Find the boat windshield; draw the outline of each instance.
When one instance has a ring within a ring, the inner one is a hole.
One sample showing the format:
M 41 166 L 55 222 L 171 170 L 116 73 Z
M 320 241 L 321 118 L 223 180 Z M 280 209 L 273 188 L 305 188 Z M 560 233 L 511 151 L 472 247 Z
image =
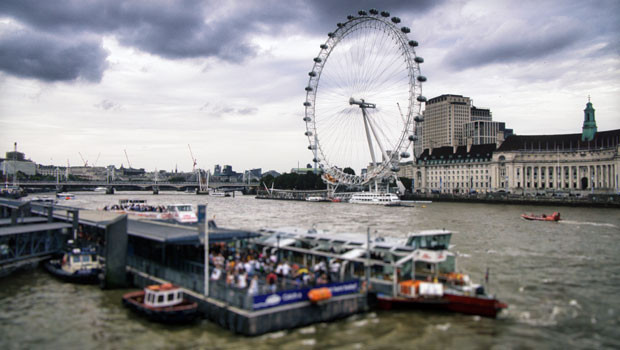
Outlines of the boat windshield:
M 172 207 L 173 209 L 178 211 L 181 212 L 192 211 L 192 206 L 190 205 L 177 205 Z

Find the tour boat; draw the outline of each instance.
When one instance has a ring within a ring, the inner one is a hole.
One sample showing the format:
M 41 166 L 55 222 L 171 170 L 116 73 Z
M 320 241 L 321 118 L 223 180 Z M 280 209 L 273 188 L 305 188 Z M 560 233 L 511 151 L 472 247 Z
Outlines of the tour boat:
M 184 299 L 182 290 L 177 286 L 169 284 L 153 285 L 147 286 L 144 290 L 127 293 L 123 296 L 123 304 L 127 307 L 145 316 L 151 320 L 164 323 L 187 323 L 193 321 L 198 314 L 198 307 L 197 303 Z
M 96 187 L 93 191 L 99 193 L 105 193 L 107 192 L 107 188 L 102 186 L 98 186 L 100 187 Z
M 349 203 L 363 204 L 386 205 L 395 205 L 400 203 L 400 199 L 397 195 L 393 193 L 375 192 L 359 192 L 353 194 L 350 199 Z
M 323 230 L 285 227 L 274 229 L 264 229 L 260 231 L 264 236 L 257 243 L 259 247 L 263 245 L 263 253 L 289 249 L 297 254 L 305 255 L 304 260 L 328 259 L 332 261 L 342 261 L 336 275 L 342 280 L 360 278 L 367 287 L 371 298 L 379 308 L 396 310 L 413 308 L 455 312 L 490 317 L 495 317 L 508 306 L 486 291 L 484 285 L 473 283 L 469 276 L 459 271 L 457 267 L 456 254 L 449 250 L 452 232 L 444 230 L 429 230 L 409 234 L 406 240 L 388 235 L 371 239 L 368 234 L 345 233 L 330 233 Z M 369 266 L 368 272 L 364 266 Z
M 88 284 L 95 284 L 99 282 L 98 276 L 102 270 L 96 252 L 95 248 L 74 248 L 64 253 L 62 259 L 53 259 L 47 260 L 44 264 L 45 269 L 53 275 L 68 282 Z
M 171 216 L 167 209 L 163 206 L 155 206 L 149 205 L 145 199 L 120 199 L 118 204 L 104 207 L 103 210 L 110 211 L 121 214 L 127 214 L 133 216 L 150 219 L 159 220 L 168 220 Z
M 560 219 L 560 213 L 558 212 L 554 212 L 553 214 L 549 215 L 543 214 L 539 216 L 538 215 L 530 214 L 522 214 L 521 217 L 527 220 L 548 221 L 559 221 Z
M 171 219 L 178 223 L 187 224 L 192 223 L 196 223 L 198 220 L 195 212 L 191 204 L 174 204 L 172 205 L 168 205 L 167 210 L 169 214 Z

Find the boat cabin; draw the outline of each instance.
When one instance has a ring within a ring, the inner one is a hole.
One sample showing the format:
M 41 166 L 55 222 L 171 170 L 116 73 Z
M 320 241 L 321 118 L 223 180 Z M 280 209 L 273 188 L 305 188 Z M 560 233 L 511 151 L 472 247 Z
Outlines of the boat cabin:
M 191 204 L 174 204 L 167 206 L 167 210 L 171 215 L 174 220 L 180 223 L 196 223 L 198 220 L 193 208 Z
M 137 205 L 138 206 L 142 205 L 146 205 L 147 201 L 148 200 L 142 199 L 120 199 L 119 201 L 119 205 L 123 208 L 129 207 Z
M 88 270 L 97 269 L 101 268 L 95 249 L 85 249 L 75 248 L 70 251 L 65 253 L 62 260 L 62 269 L 70 273 L 73 273 L 82 270 Z
M 421 248 L 422 249 L 438 250 L 449 249 L 450 242 L 452 233 L 448 231 L 442 230 L 428 230 L 410 234 L 407 239 L 406 245 L 415 249 Z
M 165 307 L 174 306 L 183 303 L 183 294 L 180 288 L 169 283 L 165 284 L 159 285 L 150 285 L 145 288 L 144 304 L 148 306 L 155 307 Z

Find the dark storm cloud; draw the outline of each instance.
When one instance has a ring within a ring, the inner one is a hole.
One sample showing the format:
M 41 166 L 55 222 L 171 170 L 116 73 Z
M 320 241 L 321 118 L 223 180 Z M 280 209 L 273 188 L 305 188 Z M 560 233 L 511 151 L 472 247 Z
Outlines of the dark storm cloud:
M 25 30 L 7 31 L 0 34 L 0 70 L 7 72 L 19 77 L 39 79 L 45 81 L 68 81 L 80 79 L 92 82 L 99 82 L 107 65 L 105 59 L 107 52 L 102 48 L 99 40 L 93 39 L 84 39 L 80 41 L 76 41 L 66 38 Z
M 536 33 L 533 35 L 525 33 L 511 33 L 514 35 L 503 35 L 493 40 L 478 42 L 465 43 L 457 46 L 450 51 L 446 57 L 448 65 L 457 69 L 464 69 L 488 65 L 488 64 L 501 63 L 526 62 L 524 61 L 545 57 L 560 52 L 581 40 L 581 33 L 575 28 L 558 28 L 558 31 L 549 33 Z
M 548 60 L 562 59 L 573 54 L 571 51 L 576 51 L 592 45 L 602 46 L 594 55 L 618 55 L 618 38 L 620 34 L 620 20 L 617 15 L 620 11 L 620 2 L 601 0 L 588 3 L 577 1 L 532 3 L 526 1 L 523 8 L 506 9 L 504 14 L 484 18 L 485 28 L 465 28 L 462 38 L 454 45 L 449 48 L 444 60 L 447 66 L 456 70 L 479 67 L 500 63 L 531 62 L 541 59 Z

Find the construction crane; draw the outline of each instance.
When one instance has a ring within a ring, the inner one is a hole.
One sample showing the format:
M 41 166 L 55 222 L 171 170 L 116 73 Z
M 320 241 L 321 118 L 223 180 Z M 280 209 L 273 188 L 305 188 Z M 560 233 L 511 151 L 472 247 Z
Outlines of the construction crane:
M 91 165 L 94 167 L 95 167 L 100 157 L 101 153 L 100 151 L 96 159 L 96 161 Z
M 84 167 L 87 167 L 88 165 L 88 160 L 85 160 L 84 158 L 80 152 L 77 153 L 79 154 L 81 158 L 83 163 L 84 163 Z
M 190 150 L 190 155 L 192 159 L 193 163 L 193 172 L 195 172 L 197 163 L 197 160 L 194 158 L 192 150 L 190 144 L 188 144 L 189 152 Z
M 132 167 L 127 154 L 126 149 L 124 149 L 124 151 L 128 164 L 130 170 Z

